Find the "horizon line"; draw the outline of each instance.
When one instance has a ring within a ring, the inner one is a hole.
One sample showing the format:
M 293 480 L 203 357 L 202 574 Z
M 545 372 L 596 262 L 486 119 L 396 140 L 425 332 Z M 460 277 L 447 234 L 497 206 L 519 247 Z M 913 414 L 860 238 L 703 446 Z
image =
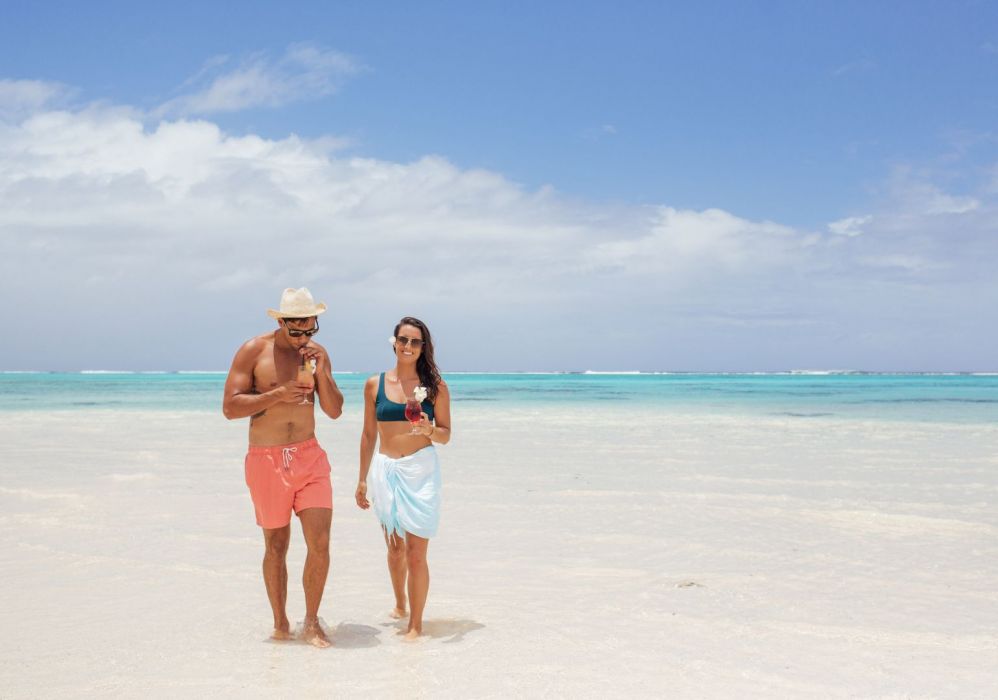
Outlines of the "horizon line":
M 829 369 L 748 370 L 586 370 L 475 370 L 441 371 L 442 375 L 572 375 L 595 376 L 656 376 L 679 375 L 750 375 L 825 376 L 858 375 L 953 375 L 998 376 L 998 370 L 887 370 Z M 52 374 L 103 375 L 225 375 L 229 370 L 137 370 L 115 369 L 49 370 L 13 370 L 1 369 L 0 374 L 11 375 Z M 377 371 L 338 370 L 333 375 L 377 374 Z

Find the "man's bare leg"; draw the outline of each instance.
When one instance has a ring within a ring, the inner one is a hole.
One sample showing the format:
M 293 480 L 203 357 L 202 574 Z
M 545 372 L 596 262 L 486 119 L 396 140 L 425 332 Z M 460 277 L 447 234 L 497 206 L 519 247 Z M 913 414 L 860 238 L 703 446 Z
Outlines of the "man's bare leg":
M 271 639 L 280 640 L 291 640 L 290 626 L 286 613 L 287 585 L 287 572 L 286 559 L 290 538 L 290 524 L 281 528 L 271 529 L 263 529 L 265 544 L 265 554 L 262 566 L 263 576 L 274 619 L 274 631 Z
M 429 540 L 407 532 L 406 537 L 406 556 L 408 572 L 408 592 L 410 607 L 410 617 L 407 631 L 405 635 L 405 640 L 414 640 L 422 634 L 422 617 L 428 593 L 430 578 L 426 556 Z
M 387 547 L 387 559 L 395 600 L 395 608 L 391 611 L 390 616 L 395 619 L 401 619 L 407 616 L 406 580 L 407 576 L 406 547 L 404 538 L 393 532 L 389 535 L 386 531 L 385 536 Z
M 299 515 L 307 548 L 307 554 L 302 579 L 306 604 L 306 613 L 301 637 L 312 645 L 322 648 L 332 645 L 318 622 L 318 610 L 322 597 L 329 567 L 329 543 L 332 509 L 319 507 L 302 510 Z

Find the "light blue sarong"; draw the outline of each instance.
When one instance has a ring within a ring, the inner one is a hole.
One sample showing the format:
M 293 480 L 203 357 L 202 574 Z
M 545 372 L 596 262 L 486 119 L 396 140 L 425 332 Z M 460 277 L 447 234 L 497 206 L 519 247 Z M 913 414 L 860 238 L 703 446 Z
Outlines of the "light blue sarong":
M 396 459 L 378 453 L 373 456 L 368 476 L 369 494 L 375 514 L 388 534 L 394 532 L 401 536 L 408 532 L 420 537 L 429 538 L 435 535 L 438 529 L 441 494 L 441 479 L 439 462 L 433 445 L 421 449 L 410 455 Z

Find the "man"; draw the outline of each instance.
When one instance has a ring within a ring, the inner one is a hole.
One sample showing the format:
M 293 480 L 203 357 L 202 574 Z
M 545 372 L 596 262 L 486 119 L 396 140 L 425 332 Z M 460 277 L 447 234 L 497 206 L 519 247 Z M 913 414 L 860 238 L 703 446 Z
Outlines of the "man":
M 237 351 L 225 383 L 223 413 L 228 420 L 250 417 L 248 453 L 245 462 L 245 476 L 265 542 L 263 575 L 274 618 L 273 640 L 287 640 L 292 638 L 286 611 L 287 587 L 286 556 L 290 538 L 291 510 L 299 516 L 307 548 L 303 579 L 306 607 L 302 638 L 317 647 L 327 647 L 331 644 L 319 623 L 318 611 L 329 567 L 329 539 L 332 511 L 332 496 L 329 460 L 315 439 L 315 403 L 333 420 L 342 414 L 343 397 L 332 376 L 328 353 L 311 338 L 319 331 L 318 316 L 326 310 L 325 303 L 316 304 L 307 288 L 284 290 L 279 310 L 268 309 L 268 314 L 278 322 L 278 329 L 250 339 Z M 305 402 L 313 387 L 306 372 L 298 375 L 299 368 L 313 360 L 315 402 Z

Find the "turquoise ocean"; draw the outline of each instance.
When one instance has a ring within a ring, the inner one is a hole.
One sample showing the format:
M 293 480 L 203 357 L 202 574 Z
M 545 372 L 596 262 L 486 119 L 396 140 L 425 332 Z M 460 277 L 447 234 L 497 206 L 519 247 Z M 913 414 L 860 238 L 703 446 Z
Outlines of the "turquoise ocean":
M 767 415 L 809 420 L 825 418 L 973 423 L 998 423 L 998 374 L 880 374 L 858 373 L 694 374 L 677 373 L 649 374 L 550 373 L 544 374 L 457 373 L 444 375 L 451 389 L 455 411 L 466 409 L 516 410 L 520 408 L 608 411 L 620 406 L 678 412 Z M 220 411 L 224 372 L 174 373 L 84 372 L 80 373 L 0 372 L 0 412 L 15 411 L 161 410 L 176 411 Z M 368 374 L 348 373 L 335 375 L 347 401 L 347 410 L 361 406 L 362 388 Z

